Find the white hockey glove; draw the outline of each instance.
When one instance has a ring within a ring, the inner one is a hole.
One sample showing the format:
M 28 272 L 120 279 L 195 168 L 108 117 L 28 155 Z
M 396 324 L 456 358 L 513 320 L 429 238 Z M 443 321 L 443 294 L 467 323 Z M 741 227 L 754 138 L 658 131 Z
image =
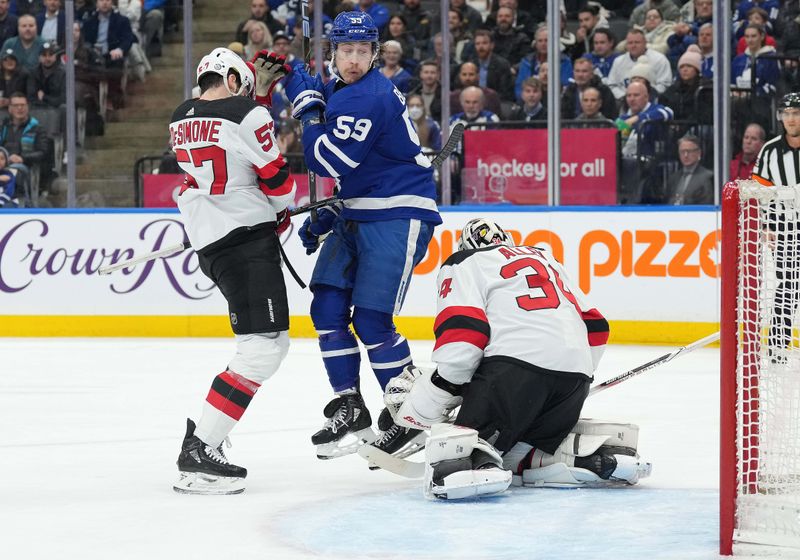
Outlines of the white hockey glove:
M 405 367 L 401 373 L 388 382 L 384 392 L 384 403 L 394 419 L 397 411 L 408 396 L 415 381 L 423 375 L 423 370 L 411 364 Z
M 407 366 L 408 373 L 414 380 L 410 389 L 394 415 L 395 422 L 401 426 L 416 429 L 429 429 L 434 424 L 444 422 L 447 418 L 449 411 L 461 404 L 462 398 L 447 391 L 435 385 L 432 380 L 434 375 L 438 375 L 435 370 L 431 372 L 424 371 L 419 375 L 419 369 L 412 366 Z M 408 380 L 408 376 L 395 385 L 396 392 L 395 399 L 399 396 L 399 391 Z M 387 394 L 391 388 L 387 384 Z M 417 372 L 410 370 L 415 368 Z
M 286 63 L 286 57 L 266 50 L 263 50 L 255 54 L 251 62 L 254 67 L 256 75 L 256 95 L 259 102 L 270 104 L 271 102 L 270 98 L 273 89 L 280 80 L 291 72 L 291 68 Z

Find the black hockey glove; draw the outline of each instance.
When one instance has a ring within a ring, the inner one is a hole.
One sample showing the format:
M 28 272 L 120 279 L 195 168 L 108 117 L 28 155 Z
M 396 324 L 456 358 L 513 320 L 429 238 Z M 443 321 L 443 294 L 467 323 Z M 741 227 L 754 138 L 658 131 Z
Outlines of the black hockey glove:
M 262 50 L 255 55 L 251 62 L 254 67 L 256 75 L 256 96 L 259 103 L 271 104 L 271 97 L 272 91 L 277 83 L 292 70 L 286 62 L 286 57 L 266 50 Z

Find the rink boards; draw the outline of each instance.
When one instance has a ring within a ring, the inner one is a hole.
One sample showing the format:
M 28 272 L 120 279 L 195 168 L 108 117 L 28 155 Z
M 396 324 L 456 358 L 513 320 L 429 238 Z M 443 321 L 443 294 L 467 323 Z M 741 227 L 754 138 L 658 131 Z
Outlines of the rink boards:
M 185 241 L 180 216 L 176 211 L 108 210 L 32 210 L 0 212 L 0 336 L 226 336 L 230 334 L 225 301 L 199 269 L 196 255 L 192 250 L 107 276 L 97 275 L 98 267 Z M 442 211 L 443 225 L 437 228 L 425 259 L 416 267 L 401 315 L 397 319 L 398 328 L 409 338 L 432 338 L 437 272 L 441 263 L 453 252 L 461 225 L 474 216 L 487 216 L 511 232 L 517 242 L 550 248 L 596 307 L 611 321 L 613 342 L 658 343 L 687 343 L 719 329 L 718 211 L 715 207 L 673 208 L 541 207 L 459 207 L 456 211 Z M 302 289 L 286 274 L 292 320 L 292 336 L 315 336 L 308 314 L 312 294 Z M 285 252 L 300 276 L 308 282 L 316 255 L 307 256 L 293 230 L 282 236 Z M 302 223 L 302 217 L 294 218 L 294 230 Z

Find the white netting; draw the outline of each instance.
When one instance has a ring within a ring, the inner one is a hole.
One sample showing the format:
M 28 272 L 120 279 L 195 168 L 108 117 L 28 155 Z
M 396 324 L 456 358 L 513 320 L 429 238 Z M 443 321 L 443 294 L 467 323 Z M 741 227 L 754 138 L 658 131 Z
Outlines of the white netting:
M 738 489 L 734 540 L 739 543 L 752 543 L 800 548 L 800 343 L 798 339 L 798 305 L 800 301 L 800 186 L 767 188 L 752 181 L 740 182 L 738 307 L 739 337 L 737 368 L 738 403 L 737 408 Z

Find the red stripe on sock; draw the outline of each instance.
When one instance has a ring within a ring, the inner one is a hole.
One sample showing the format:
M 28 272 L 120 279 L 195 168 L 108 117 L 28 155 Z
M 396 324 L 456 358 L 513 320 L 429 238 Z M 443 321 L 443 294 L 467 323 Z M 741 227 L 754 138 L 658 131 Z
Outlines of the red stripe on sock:
M 241 418 L 245 411 L 245 409 L 229 400 L 215 390 L 211 389 L 209 392 L 206 401 L 215 408 L 237 421 Z

